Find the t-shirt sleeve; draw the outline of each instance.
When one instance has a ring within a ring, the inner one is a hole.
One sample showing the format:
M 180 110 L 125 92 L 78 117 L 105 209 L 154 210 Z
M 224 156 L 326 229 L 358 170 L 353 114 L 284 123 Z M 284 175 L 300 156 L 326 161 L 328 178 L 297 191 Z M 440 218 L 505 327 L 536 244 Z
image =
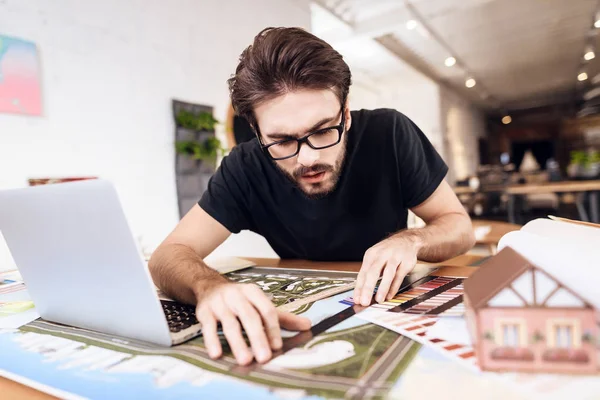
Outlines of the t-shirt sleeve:
M 229 155 L 224 158 L 213 176 L 210 178 L 207 189 L 203 194 L 198 202 L 199 206 L 216 220 L 233 233 L 238 233 L 242 230 L 249 228 L 247 200 L 249 196 L 247 183 L 244 182 L 243 168 L 241 168 L 241 154 L 234 149 Z
M 426 136 L 416 124 L 403 114 L 396 112 L 396 117 L 394 129 L 394 146 L 401 184 L 403 200 L 406 207 L 411 208 L 419 205 L 429 198 L 438 187 L 448 172 L 448 167 Z

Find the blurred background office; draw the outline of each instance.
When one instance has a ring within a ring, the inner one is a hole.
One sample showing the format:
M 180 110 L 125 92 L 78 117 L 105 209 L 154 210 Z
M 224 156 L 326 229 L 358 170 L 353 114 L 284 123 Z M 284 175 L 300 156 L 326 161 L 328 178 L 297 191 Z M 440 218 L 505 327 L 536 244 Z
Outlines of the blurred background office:
M 600 65 L 596 54 L 600 29 L 598 0 L 256 0 L 179 0 L 173 1 L 143 0 L 0 0 L 0 189 L 94 177 L 109 179 L 116 185 L 132 229 L 145 253 L 152 251 L 202 193 L 220 159 L 237 143 L 253 138 L 251 128 L 236 116 L 229 103 L 226 80 L 234 72 L 240 53 L 260 30 L 268 26 L 300 26 L 323 38 L 343 54 L 353 73 L 350 103 L 353 109 L 385 107 L 398 109 L 420 126 L 451 168 L 447 178 L 474 220 L 519 223 L 547 214 L 598 222 L 598 194 L 600 187 Z M 264 239 L 246 231 L 229 239 L 216 254 L 276 257 Z M 10 267 L 5 250 L 0 243 L 0 268 Z M 411 225 L 419 226 L 413 215 Z

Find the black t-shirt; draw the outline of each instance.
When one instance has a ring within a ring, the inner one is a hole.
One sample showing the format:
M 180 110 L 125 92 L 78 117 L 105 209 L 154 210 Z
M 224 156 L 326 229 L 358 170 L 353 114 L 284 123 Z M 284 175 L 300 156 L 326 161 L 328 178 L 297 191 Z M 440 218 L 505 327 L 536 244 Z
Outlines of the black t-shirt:
M 247 229 L 264 236 L 280 258 L 297 258 L 328 261 L 361 261 L 367 249 L 388 236 L 406 227 L 408 209 L 419 205 L 434 192 L 446 175 L 448 167 L 423 133 L 409 118 L 392 109 L 353 111 L 351 128 L 348 132 L 346 160 L 335 191 L 321 199 L 310 199 L 280 171 L 271 159 L 263 152 L 257 139 L 238 145 L 223 160 L 199 202 L 204 210 L 233 233 Z

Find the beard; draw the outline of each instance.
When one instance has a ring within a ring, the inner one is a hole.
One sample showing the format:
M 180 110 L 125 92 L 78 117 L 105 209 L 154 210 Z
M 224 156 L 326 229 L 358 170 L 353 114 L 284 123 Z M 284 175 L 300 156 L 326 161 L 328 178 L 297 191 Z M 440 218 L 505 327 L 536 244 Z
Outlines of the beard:
M 291 173 L 285 170 L 275 163 L 282 172 L 307 198 L 315 200 L 321 199 L 326 197 L 336 190 L 343 168 L 346 156 L 346 145 L 347 135 L 345 134 L 341 144 L 343 147 L 339 158 L 334 165 L 322 163 L 315 164 L 309 167 L 301 166 L 297 168 Z M 302 176 L 309 174 L 316 174 L 319 173 L 329 173 L 330 175 L 327 180 L 315 183 L 301 183 Z

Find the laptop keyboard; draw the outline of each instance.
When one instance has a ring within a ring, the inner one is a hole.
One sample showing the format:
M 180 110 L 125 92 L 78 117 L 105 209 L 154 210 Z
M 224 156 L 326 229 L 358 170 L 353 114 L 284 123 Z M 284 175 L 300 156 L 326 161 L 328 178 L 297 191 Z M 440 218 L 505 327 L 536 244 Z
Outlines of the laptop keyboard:
M 176 333 L 193 325 L 198 324 L 195 314 L 195 307 L 190 305 L 180 303 L 171 301 L 161 300 L 162 307 L 167 319 L 169 328 L 172 333 Z

